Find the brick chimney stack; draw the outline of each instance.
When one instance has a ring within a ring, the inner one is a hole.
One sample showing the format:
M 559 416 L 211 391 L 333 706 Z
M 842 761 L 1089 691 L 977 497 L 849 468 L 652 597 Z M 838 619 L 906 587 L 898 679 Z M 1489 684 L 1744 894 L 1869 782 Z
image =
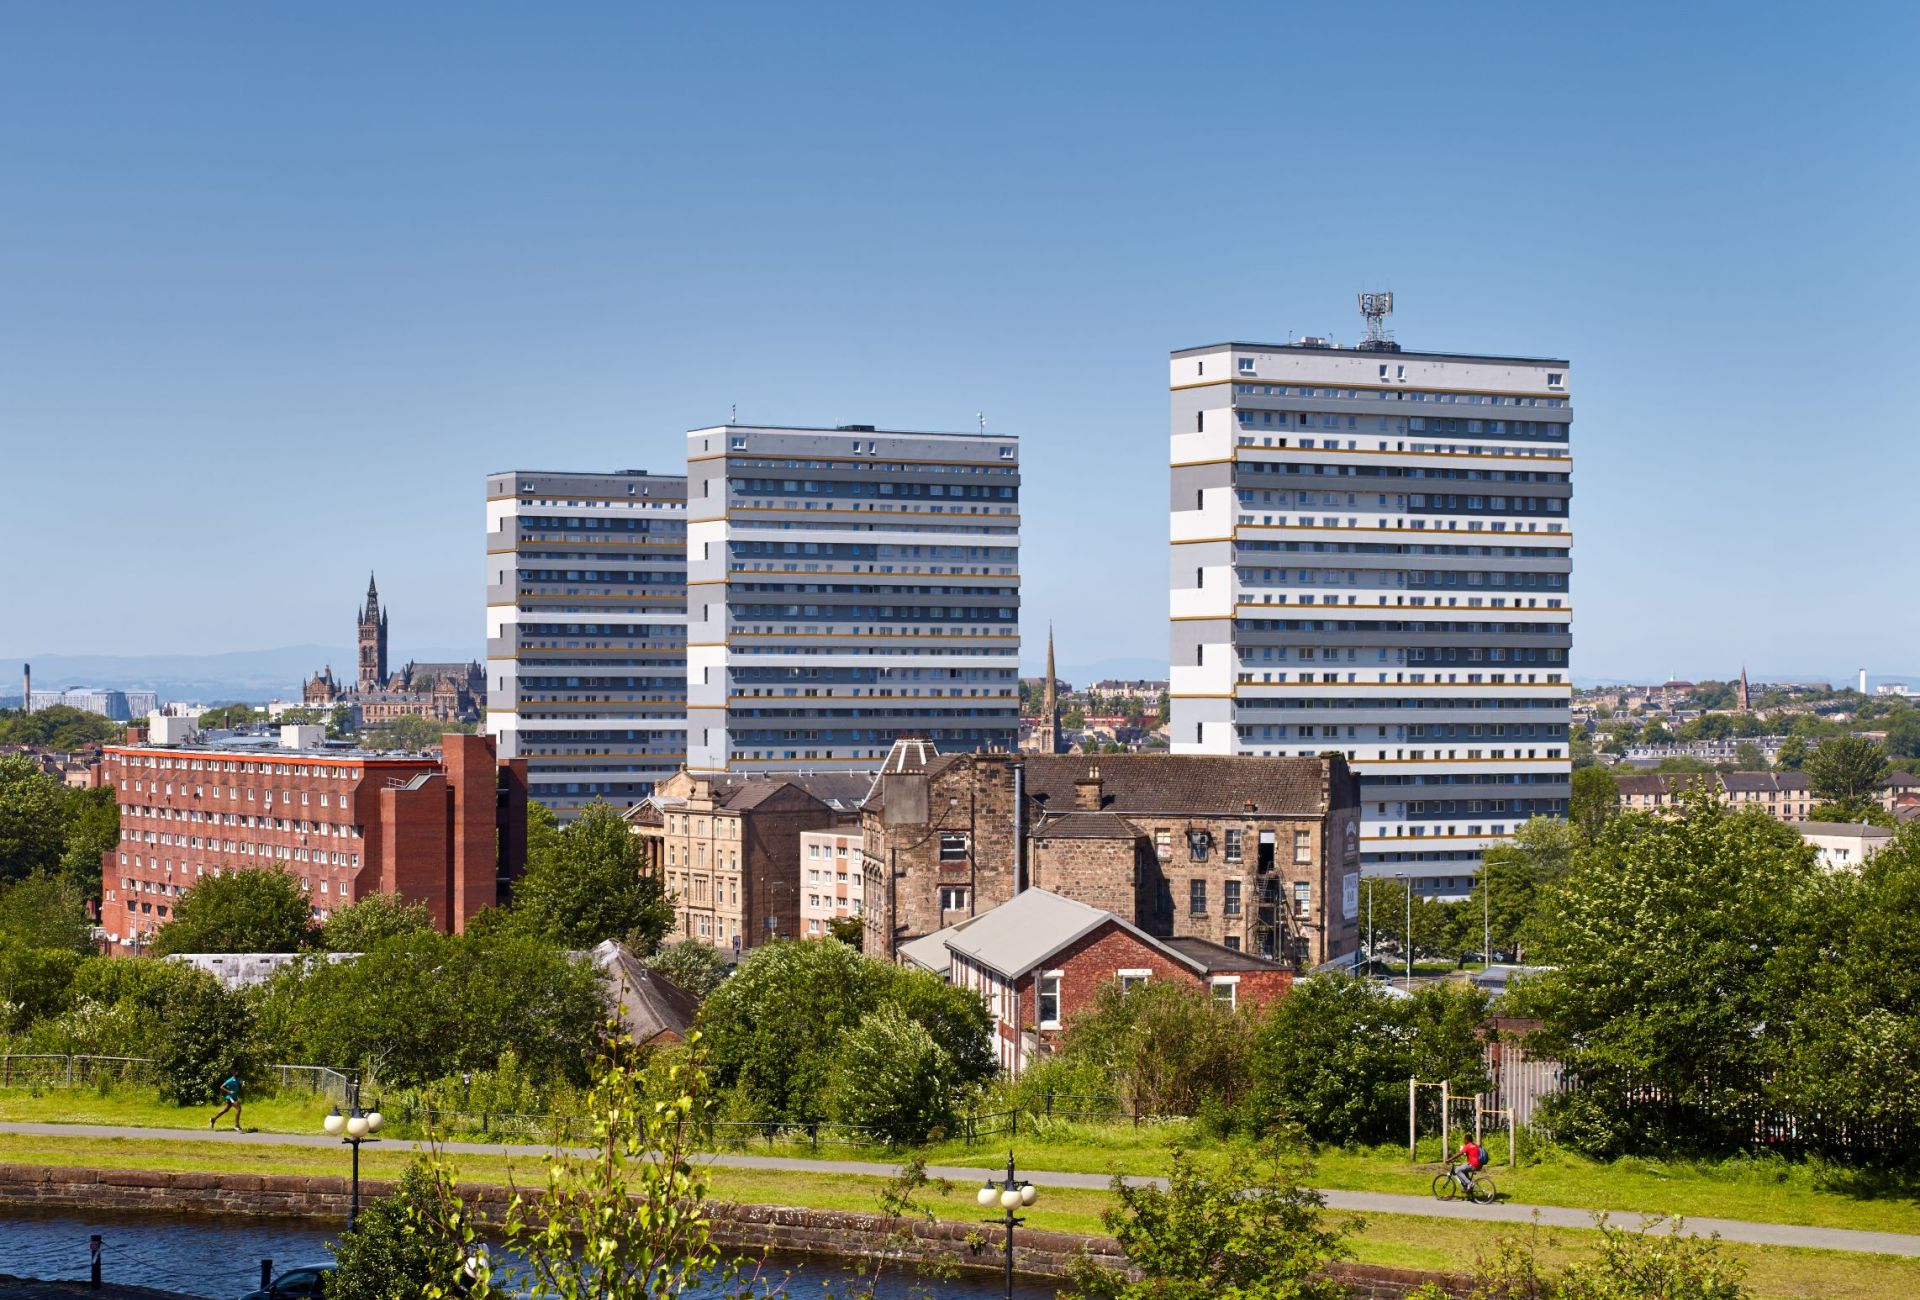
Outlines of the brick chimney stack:
M 1103 786 L 1098 764 L 1089 766 L 1087 776 L 1075 780 L 1076 807 L 1081 810 L 1096 811 L 1103 806 L 1102 790 Z

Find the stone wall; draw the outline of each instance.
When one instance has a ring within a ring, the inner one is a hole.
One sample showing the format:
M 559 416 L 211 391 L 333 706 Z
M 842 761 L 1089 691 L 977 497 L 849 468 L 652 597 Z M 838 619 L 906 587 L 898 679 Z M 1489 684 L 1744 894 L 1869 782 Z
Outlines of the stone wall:
M 126 1171 L 0 1163 L 0 1204 L 55 1208 L 345 1219 L 351 1190 L 347 1178 L 202 1172 Z M 1001 1230 L 986 1224 L 890 1220 L 881 1215 L 777 1206 L 714 1204 L 714 1238 L 727 1250 L 771 1249 L 790 1252 L 905 1261 L 948 1259 L 963 1268 L 999 1271 L 1004 1263 Z M 1096 1263 L 1119 1267 L 1124 1257 L 1112 1238 L 1022 1228 L 1015 1231 L 1015 1270 L 1031 1278 L 1061 1278 L 1083 1254 Z M 1457 1300 L 1466 1300 L 1471 1290 L 1465 1279 L 1445 1274 L 1341 1263 L 1330 1271 L 1348 1284 L 1353 1300 L 1398 1300 L 1431 1281 Z M 496 1225 L 504 1219 L 510 1193 L 505 1187 L 476 1185 L 461 1189 L 477 1221 Z M 390 1180 L 362 1179 L 363 1203 L 392 1191 Z

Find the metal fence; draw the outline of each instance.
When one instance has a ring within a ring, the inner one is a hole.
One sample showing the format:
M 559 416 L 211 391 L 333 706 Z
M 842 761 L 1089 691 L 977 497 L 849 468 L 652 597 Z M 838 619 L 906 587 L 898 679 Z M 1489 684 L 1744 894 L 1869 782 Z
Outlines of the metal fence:
M 106 1082 L 146 1081 L 152 1078 L 154 1062 L 148 1058 L 68 1054 L 0 1054 L 0 1087 L 32 1088 L 36 1089 L 84 1087 Z
M 347 1104 L 355 1078 L 351 1073 L 330 1067 L 281 1064 L 267 1067 L 273 1074 L 277 1088 L 284 1092 L 301 1091 L 326 1097 L 337 1105 Z

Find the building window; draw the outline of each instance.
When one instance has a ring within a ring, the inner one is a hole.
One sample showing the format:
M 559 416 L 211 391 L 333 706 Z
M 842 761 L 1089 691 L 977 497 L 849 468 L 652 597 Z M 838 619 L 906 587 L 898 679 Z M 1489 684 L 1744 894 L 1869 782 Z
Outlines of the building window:
M 1130 992 L 1147 984 L 1151 973 L 1149 969 L 1143 968 L 1125 968 L 1115 972 L 1122 983 L 1123 992 Z
M 1040 975 L 1037 982 L 1037 1011 L 1039 1026 L 1043 1028 L 1054 1028 L 1060 1025 L 1060 994 L 1061 974 L 1056 971 Z
M 1238 369 L 1240 374 L 1247 375 L 1251 375 L 1255 373 L 1255 362 L 1253 358 L 1247 357 L 1238 358 Z
M 967 860 L 969 843 L 967 834 L 963 832 L 942 832 L 940 836 L 939 849 L 939 860 L 943 863 L 961 863 Z
M 1224 861 L 1230 863 L 1236 863 L 1241 862 L 1243 833 L 1240 829 L 1227 829 L 1224 834 Z
M 1311 833 L 1307 831 L 1294 831 L 1294 863 L 1307 864 L 1312 862 L 1312 854 Z
M 1241 912 L 1241 895 L 1242 885 L 1240 881 L 1233 880 L 1223 882 L 1223 914 L 1230 916 L 1238 916 Z
M 961 910 L 965 910 L 969 907 L 970 890 L 966 887 L 943 886 L 939 888 L 939 904 L 942 912 Z
M 1199 915 L 1207 913 L 1207 882 L 1200 879 L 1190 880 L 1190 891 L 1189 908 L 1191 914 Z
M 1307 917 L 1311 915 L 1311 885 L 1307 882 L 1295 882 L 1293 886 L 1295 908 L 1296 916 Z
M 1170 858 L 1171 854 L 1171 831 L 1164 829 L 1155 831 L 1155 843 L 1157 856 L 1163 860 Z
M 1232 951 L 1241 951 L 1241 941 L 1240 936 L 1234 935 L 1228 935 L 1225 940 L 1225 947 Z
M 1211 993 L 1214 1000 L 1222 1004 L 1230 1011 L 1237 1006 L 1237 980 L 1226 978 L 1217 978 L 1211 981 Z

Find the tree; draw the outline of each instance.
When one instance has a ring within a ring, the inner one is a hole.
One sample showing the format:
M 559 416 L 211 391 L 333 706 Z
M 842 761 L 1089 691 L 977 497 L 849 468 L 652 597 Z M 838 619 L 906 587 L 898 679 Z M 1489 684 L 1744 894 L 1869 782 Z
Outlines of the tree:
M 250 1061 L 248 1048 L 252 1029 L 252 1015 L 242 994 L 226 988 L 211 974 L 195 970 L 196 978 L 186 980 L 175 990 L 163 1013 L 160 1046 L 156 1064 L 162 1098 L 179 1105 L 196 1105 L 214 1100 L 220 1084 L 229 1074 L 245 1078 Z
M 532 1295 L 567 1300 L 668 1300 L 697 1289 L 703 1294 L 737 1294 L 738 1261 L 724 1258 L 712 1239 L 707 1165 L 696 1157 L 713 1108 L 696 1035 L 689 1059 L 669 1066 L 658 1098 L 624 1050 L 614 1049 L 599 1059 L 586 1108 L 592 1140 L 587 1152 L 557 1151 L 546 1161 L 547 1185 L 531 1203 L 517 1197 L 510 1208 L 505 1232 L 508 1247 L 528 1259 Z
M 438 1211 L 443 1197 L 452 1190 L 426 1162 L 411 1164 L 392 1191 L 364 1206 L 352 1227 L 328 1246 L 335 1258 L 335 1273 L 326 1281 L 326 1300 L 417 1300 L 432 1283 L 452 1288 L 460 1277 L 471 1246 L 467 1239 L 444 1223 Z
M 97 903 L 101 897 L 104 856 L 119 843 L 119 816 L 116 792 L 109 787 L 64 790 L 62 849 L 59 872 L 85 898 Z
M 658 878 L 641 870 L 636 838 L 618 812 L 604 801 L 595 801 L 571 824 L 553 836 L 539 835 L 537 856 L 531 833 L 527 871 L 514 886 L 514 910 L 528 930 L 572 949 L 588 949 L 609 938 L 620 938 L 638 953 L 650 952 L 673 926 L 676 914 Z
M 1365 930 L 1369 903 L 1372 909 L 1372 938 L 1380 949 L 1400 953 L 1403 961 L 1408 930 L 1410 884 L 1405 880 L 1387 877 L 1369 877 L 1362 883 L 1359 924 Z M 1441 902 L 1414 891 L 1411 901 L 1412 942 L 1417 960 L 1420 954 L 1456 954 L 1463 950 L 1464 909 L 1459 904 Z
M 649 967 L 702 1002 L 730 974 L 731 966 L 721 952 L 711 945 L 696 939 L 686 939 L 665 946 L 645 961 Z
M 1920 709 L 1907 706 L 1891 717 L 1887 730 L 1887 749 L 1890 754 L 1906 760 L 1920 758 Z
M 1894 816 L 1878 803 L 1870 800 L 1835 802 L 1815 804 L 1808 811 L 1806 820 L 1816 822 L 1849 823 L 1861 823 L 1892 828 L 1897 824 Z
M 1735 769 L 1739 771 L 1765 771 L 1770 767 L 1763 750 L 1758 744 L 1750 740 L 1744 740 L 1736 746 Z
M 1569 818 L 1589 840 L 1597 835 L 1608 820 L 1619 811 L 1620 794 L 1617 780 L 1610 771 L 1596 766 L 1575 771 L 1572 778 L 1569 805 Z
M 1310 1170 L 1295 1152 L 1271 1140 L 1250 1152 L 1236 1151 L 1216 1173 L 1202 1168 L 1185 1152 L 1175 1148 L 1165 1189 L 1113 1178 L 1114 1205 L 1102 1213 L 1103 1223 L 1119 1242 L 1136 1277 L 1079 1259 L 1062 1294 L 1071 1300 L 1334 1300 L 1347 1295 L 1346 1284 L 1327 1275 L 1327 1265 L 1348 1255 L 1344 1237 L 1361 1226 L 1357 1220 L 1324 1223 L 1324 1196 L 1304 1184 Z
M 1775 767 L 1786 770 L 1802 770 L 1813 749 L 1804 738 L 1790 735 L 1783 742 L 1776 754 Z
M 56 869 L 64 846 L 63 790 L 28 757 L 14 755 L 0 758 L 0 881 L 18 880 L 33 874 Z
M 90 956 L 95 950 L 91 923 L 86 913 L 84 898 L 67 882 L 55 876 L 39 875 L 7 885 L 0 882 L 0 942 L 35 948 L 60 949 Z
M 828 933 L 832 938 L 857 950 L 862 949 L 865 925 L 859 917 L 832 917 L 828 922 Z
M 607 1012 L 600 978 L 588 962 L 572 959 L 548 942 L 508 929 L 480 934 L 408 933 L 380 941 L 351 961 L 297 963 L 275 974 L 260 999 L 261 1037 L 285 1058 L 371 1068 L 390 1084 L 422 1085 L 447 1074 L 488 1069 L 509 1051 L 537 1078 L 584 1078 L 590 1045 Z
M 703 1004 L 699 1023 L 711 1049 L 715 1085 L 734 1094 L 738 1108 L 749 1118 L 808 1124 L 828 1117 L 827 1095 L 840 1043 L 867 1015 L 891 1004 L 924 1027 L 953 1059 L 955 1082 L 964 1085 L 990 1078 L 994 1068 L 989 1039 L 991 1020 L 979 995 L 948 985 L 938 977 L 869 958 L 840 944 L 787 940 L 755 948 Z
M 1582 1085 L 1562 1099 L 1556 1131 L 1571 1143 L 1604 1154 L 1635 1146 L 1730 1146 L 1750 1139 L 1738 1116 L 1787 1017 L 1771 968 L 1777 947 L 1808 902 L 1817 873 L 1812 852 L 1791 829 L 1754 810 L 1730 812 L 1708 793 L 1694 793 L 1680 819 L 1626 813 L 1612 820 L 1596 842 L 1576 852 L 1571 870 L 1547 890 L 1541 910 L 1542 954 L 1555 967 L 1518 984 L 1507 996 L 1517 1012 L 1544 1021 L 1532 1040 L 1540 1050 L 1560 1055 Z
M 1776 983 L 1793 1005 L 1768 1089 L 1773 1099 L 1803 1115 L 1838 1117 L 1853 1124 L 1911 1132 L 1920 1124 L 1920 929 L 1912 921 L 1920 912 L 1920 832 L 1908 826 L 1858 870 L 1823 873 L 1816 882 L 1814 896 L 1784 938 Z
M 310 943 L 313 935 L 308 895 L 293 875 L 277 869 L 231 871 L 201 877 L 176 903 L 173 916 L 157 930 L 152 949 L 158 955 L 190 953 L 296 952 Z
M 1423 990 L 1413 999 L 1395 999 L 1374 982 L 1333 975 L 1319 975 L 1296 982 L 1288 996 L 1273 1007 L 1255 1032 L 1251 1063 L 1252 1085 L 1245 1111 L 1256 1133 L 1293 1123 L 1318 1142 L 1387 1141 L 1404 1115 L 1407 1079 L 1419 1069 L 1423 1078 L 1453 1078 L 1458 1092 L 1468 1093 L 1485 1080 L 1477 1041 L 1460 1039 L 1459 1025 L 1484 1017 L 1485 999 L 1439 986 Z M 1445 1002 L 1452 997 L 1473 997 L 1477 1002 Z
M 923 1025 L 907 1017 L 898 1007 L 887 1005 L 867 1015 L 841 1041 L 835 1054 L 827 1101 L 828 1111 L 837 1122 L 864 1129 L 889 1146 L 917 1145 L 952 1123 L 955 1070 L 952 1059 Z
M 421 752 L 441 748 L 445 733 L 472 731 L 471 725 L 445 723 L 436 719 L 414 715 L 402 715 L 391 719 L 363 726 L 360 730 L 361 741 L 369 748 L 413 752 Z
M 1876 801 L 1889 767 L 1887 755 L 1875 742 L 1862 737 L 1844 736 L 1823 741 L 1806 760 L 1805 769 L 1814 797 L 1823 802 L 1850 804 Z
M 64 753 L 125 738 L 124 724 L 116 723 L 100 715 L 63 705 L 57 705 L 28 714 L 18 711 L 0 711 L 0 744 L 29 746 Z
M 1130 990 L 1111 980 L 1099 989 L 1091 1006 L 1071 1017 L 1057 1053 L 1069 1078 L 1082 1066 L 1086 1076 L 1100 1080 L 1096 1091 L 1113 1094 L 1124 1110 L 1137 1117 L 1196 1115 L 1209 1106 L 1232 1107 L 1240 1102 L 1248 1080 L 1247 1066 L 1255 1019 L 1251 1013 L 1230 1011 L 1207 992 L 1158 981 Z
M 435 929 L 430 908 L 424 902 L 408 902 L 396 894 L 375 892 L 346 907 L 333 912 L 320 928 L 320 945 L 332 953 L 363 953 L 389 938 Z
M 254 705 L 243 703 L 230 703 L 209 708 L 195 720 L 202 731 L 245 728 L 265 719 L 265 714 Z M 287 724 L 320 721 L 320 709 L 288 709 L 279 720 Z

